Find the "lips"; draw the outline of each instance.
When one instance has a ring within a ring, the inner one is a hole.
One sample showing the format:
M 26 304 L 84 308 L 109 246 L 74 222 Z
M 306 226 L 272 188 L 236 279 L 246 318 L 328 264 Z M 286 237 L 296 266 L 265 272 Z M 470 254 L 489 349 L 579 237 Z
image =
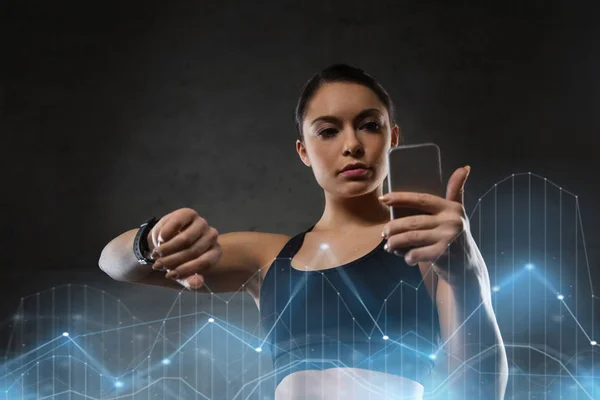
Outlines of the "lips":
M 357 169 L 369 169 L 365 164 L 359 163 L 355 163 L 353 164 L 349 164 L 344 167 L 340 172 L 340 173 L 345 171 Z
M 369 171 L 368 169 L 360 168 L 357 168 L 353 169 L 348 169 L 344 171 L 343 170 L 340 174 L 347 177 L 356 177 L 363 176 L 367 175 Z

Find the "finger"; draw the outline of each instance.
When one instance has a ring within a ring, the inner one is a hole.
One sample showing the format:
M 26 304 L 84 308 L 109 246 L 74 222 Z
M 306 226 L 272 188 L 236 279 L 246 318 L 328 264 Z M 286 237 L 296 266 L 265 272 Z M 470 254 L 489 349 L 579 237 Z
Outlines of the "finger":
M 440 234 L 435 230 L 424 230 L 410 231 L 390 236 L 385 247 L 386 251 L 391 252 L 400 249 L 404 249 L 409 247 L 422 246 L 428 246 L 434 244 L 440 240 Z
M 162 260 L 161 258 L 157 258 L 152 265 L 152 269 L 159 271 L 164 271 L 168 269 L 162 262 Z
M 464 204 L 464 190 L 467 178 L 470 172 L 470 166 L 464 166 L 466 167 L 459 168 L 453 173 L 448 182 L 447 187 L 446 195 L 446 199 L 463 204 Z
M 203 276 L 196 273 L 197 274 L 195 274 L 183 279 L 176 279 L 178 280 L 176 281 L 189 290 L 197 290 L 201 288 L 204 284 L 204 280 Z
M 390 192 L 380 198 L 382 202 L 389 206 L 400 207 L 413 208 L 433 214 L 438 212 L 446 207 L 446 200 L 438 196 L 427 193 L 401 192 Z
M 158 250 L 159 254 L 164 258 L 175 253 L 191 248 L 207 231 L 209 227 L 205 220 L 201 218 L 195 218 L 188 226 L 184 228 L 172 238 L 164 243 L 161 244 Z
M 389 222 L 384 228 L 383 232 L 385 237 L 389 237 L 396 234 L 408 231 L 432 229 L 439 225 L 439 222 L 436 216 L 430 215 L 417 215 L 415 216 L 410 216 L 396 219 Z
M 178 212 L 180 213 L 170 215 L 166 220 L 159 232 L 158 241 L 163 243 L 168 241 L 177 235 L 181 231 L 183 230 L 196 219 L 197 214 L 191 208 L 189 212 Z
M 440 258 L 443 254 L 447 246 L 440 245 L 439 242 L 431 245 L 412 249 L 405 254 L 405 260 L 408 265 L 413 266 L 417 265 L 420 262 L 434 262 Z
M 192 245 L 182 250 L 161 258 L 160 263 L 170 269 L 174 269 L 183 264 L 200 256 L 201 255 L 214 245 L 217 235 L 211 232 L 217 232 L 213 229 L 209 229 L 206 234 L 202 234 Z
M 162 225 L 161 221 L 159 219 L 159 222 L 152 228 L 151 233 L 152 240 L 153 244 L 153 247 L 155 250 L 158 245 L 159 247 L 158 236 L 159 232 Z
M 186 262 L 165 274 L 167 278 L 182 279 L 187 277 L 195 273 L 202 274 L 214 263 L 218 260 L 219 254 L 219 250 L 215 247 L 203 253 L 201 256 L 200 256 L 190 261 Z

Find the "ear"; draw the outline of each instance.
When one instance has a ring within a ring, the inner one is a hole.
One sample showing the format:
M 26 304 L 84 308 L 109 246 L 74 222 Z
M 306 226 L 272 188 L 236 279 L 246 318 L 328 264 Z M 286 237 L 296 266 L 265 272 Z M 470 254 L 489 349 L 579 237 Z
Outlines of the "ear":
M 309 157 L 308 157 L 305 145 L 300 140 L 296 140 L 296 150 L 302 161 L 306 166 L 311 167 L 311 165 Z
M 401 136 L 400 129 L 396 123 L 392 128 L 391 133 L 391 147 L 395 147 L 403 144 L 403 141 Z

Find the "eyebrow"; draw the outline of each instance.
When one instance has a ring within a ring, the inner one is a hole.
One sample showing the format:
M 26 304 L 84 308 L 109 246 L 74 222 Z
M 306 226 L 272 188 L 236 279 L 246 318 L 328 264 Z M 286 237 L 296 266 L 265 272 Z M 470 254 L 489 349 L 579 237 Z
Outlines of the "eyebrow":
M 382 115 L 381 111 L 379 109 L 373 108 L 369 108 L 371 109 L 366 109 L 360 112 L 353 120 L 353 122 L 355 122 L 365 117 L 366 116 L 373 114 L 377 114 Z M 332 122 L 333 123 L 338 122 L 341 120 L 340 119 L 334 116 L 328 115 L 324 115 L 326 116 L 322 116 L 318 117 L 311 122 L 311 126 L 320 121 Z

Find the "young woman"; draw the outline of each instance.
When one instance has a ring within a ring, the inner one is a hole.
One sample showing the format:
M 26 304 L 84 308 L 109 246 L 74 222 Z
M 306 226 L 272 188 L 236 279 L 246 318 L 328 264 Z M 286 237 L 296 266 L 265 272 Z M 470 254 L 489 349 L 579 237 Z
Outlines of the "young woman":
M 236 232 L 221 234 L 194 210 L 187 208 L 175 210 L 148 226 L 149 232 L 133 229 L 113 239 L 102 252 L 99 262 L 101 269 L 116 280 L 210 292 L 228 292 L 244 288 L 259 305 L 266 342 L 273 358 L 276 383 L 275 399 L 422 399 L 424 394 L 424 382 L 433 367 L 436 355 L 443 356 L 450 375 L 442 390 L 460 398 L 502 399 L 506 387 L 507 365 L 502 340 L 491 305 L 487 268 L 471 235 L 461 196 L 470 167 L 459 168 L 450 177 L 445 198 L 417 193 L 389 193 L 382 197 L 382 185 L 387 175 L 386 158 L 388 150 L 401 142 L 400 130 L 394 121 L 394 106 L 387 92 L 365 71 L 346 65 L 335 65 L 321 71 L 305 85 L 296 109 L 298 137 L 296 148 L 301 161 L 310 168 L 324 192 L 325 204 L 322 216 L 313 226 L 293 237 L 274 233 Z M 422 209 L 423 215 L 408 216 L 390 221 L 390 205 Z M 152 267 L 134 257 L 134 237 L 143 231 L 141 248 Z M 403 256 L 395 250 L 413 248 Z

